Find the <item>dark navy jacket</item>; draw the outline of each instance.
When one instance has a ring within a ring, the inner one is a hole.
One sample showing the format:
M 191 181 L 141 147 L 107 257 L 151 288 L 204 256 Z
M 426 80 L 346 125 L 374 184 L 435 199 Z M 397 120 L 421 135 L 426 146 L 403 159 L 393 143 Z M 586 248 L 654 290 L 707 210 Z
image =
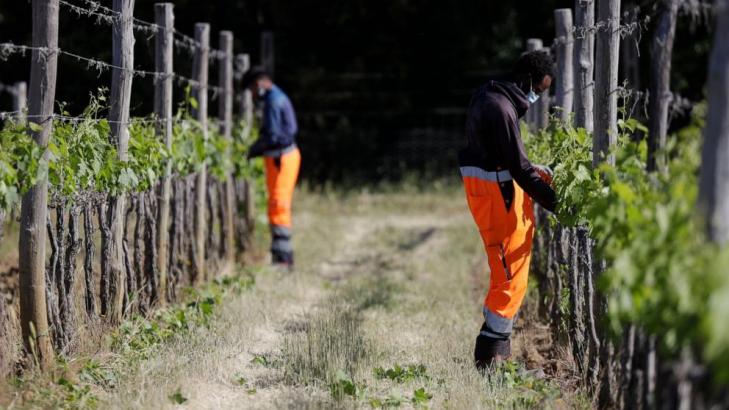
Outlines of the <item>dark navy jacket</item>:
M 297 122 L 293 106 L 289 98 L 278 86 L 274 85 L 264 96 L 263 119 L 259 138 L 251 147 L 249 153 L 250 157 L 264 156 L 271 157 L 279 157 L 283 154 L 295 148 L 295 139 L 298 129 Z
M 459 153 L 460 166 L 476 166 L 487 171 L 508 170 L 512 177 L 525 192 L 547 210 L 554 212 L 556 205 L 556 195 L 550 185 L 544 182 L 528 158 L 521 137 L 518 119 L 525 114 L 529 106 L 526 96 L 514 83 L 491 81 L 474 92 L 468 111 L 466 127 L 467 147 Z M 513 184 L 505 184 L 501 189 L 505 200 L 508 205 L 513 197 Z

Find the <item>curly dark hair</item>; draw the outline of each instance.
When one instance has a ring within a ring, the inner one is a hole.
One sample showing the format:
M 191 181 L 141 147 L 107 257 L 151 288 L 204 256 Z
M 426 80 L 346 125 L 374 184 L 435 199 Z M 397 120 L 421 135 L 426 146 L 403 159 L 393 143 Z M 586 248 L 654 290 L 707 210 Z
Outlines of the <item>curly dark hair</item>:
M 545 51 L 537 50 L 522 54 L 517 60 L 513 68 L 512 74 L 516 83 L 523 85 L 523 87 L 528 87 L 530 83 L 535 84 L 541 82 L 547 74 L 554 79 L 554 61 L 551 55 Z

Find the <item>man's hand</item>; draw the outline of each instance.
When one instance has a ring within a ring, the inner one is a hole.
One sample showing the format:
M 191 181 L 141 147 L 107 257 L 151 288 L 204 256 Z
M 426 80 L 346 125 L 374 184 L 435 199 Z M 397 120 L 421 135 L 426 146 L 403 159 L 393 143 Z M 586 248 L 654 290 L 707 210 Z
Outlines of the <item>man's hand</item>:
M 552 185 L 553 179 L 553 171 L 548 166 L 542 165 L 533 165 L 533 166 L 537 171 L 541 178 L 544 182 L 550 185 Z

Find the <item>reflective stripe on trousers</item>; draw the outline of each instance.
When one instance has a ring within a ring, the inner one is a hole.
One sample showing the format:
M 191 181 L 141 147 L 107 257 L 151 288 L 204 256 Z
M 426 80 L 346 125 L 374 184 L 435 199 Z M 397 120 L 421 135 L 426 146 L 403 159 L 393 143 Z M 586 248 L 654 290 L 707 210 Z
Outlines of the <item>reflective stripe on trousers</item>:
M 509 335 L 513 326 L 513 322 L 526 294 L 534 228 L 534 218 L 531 198 L 515 183 L 513 205 L 507 210 L 500 189 L 500 183 L 511 183 L 511 176 L 504 171 L 496 172 L 488 172 L 476 167 L 462 167 L 462 173 L 465 192 L 470 210 L 481 235 L 488 258 L 490 273 L 489 289 L 484 302 L 484 313 L 486 324 L 484 331 L 491 333 L 490 337 Z

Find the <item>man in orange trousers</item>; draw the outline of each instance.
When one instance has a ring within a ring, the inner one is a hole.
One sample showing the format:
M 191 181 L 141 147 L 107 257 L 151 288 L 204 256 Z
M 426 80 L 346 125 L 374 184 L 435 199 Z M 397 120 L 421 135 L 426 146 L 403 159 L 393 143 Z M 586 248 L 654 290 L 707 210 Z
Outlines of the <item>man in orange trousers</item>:
M 263 156 L 265 163 L 266 182 L 268 194 L 268 215 L 272 238 L 271 250 L 272 263 L 291 269 L 294 263 L 294 253 L 291 241 L 292 235 L 292 216 L 291 212 L 294 191 L 298 176 L 301 160 L 301 154 L 296 144 L 297 122 L 292 103 L 286 94 L 272 82 L 270 75 L 263 71 L 253 70 L 244 77 L 243 86 L 249 89 L 263 104 L 263 119 L 260 129 L 260 138 L 250 147 L 248 158 Z
M 477 337 L 474 352 L 475 364 L 481 371 L 494 362 L 508 358 L 511 354 L 510 339 L 514 322 L 526 292 L 534 229 L 533 199 L 549 211 L 554 211 L 556 204 L 555 193 L 550 185 L 551 173 L 546 168 L 532 165 L 528 158 L 520 135 L 519 120 L 538 98 L 538 94 L 549 88 L 553 77 L 551 57 L 544 52 L 530 52 L 521 56 L 515 64 L 512 82 L 491 81 L 477 90 L 473 95 L 468 112 L 466 131 L 468 146 L 459 153 L 459 164 L 469 207 L 482 239 L 490 268 L 490 284 L 483 308 L 484 322 Z

